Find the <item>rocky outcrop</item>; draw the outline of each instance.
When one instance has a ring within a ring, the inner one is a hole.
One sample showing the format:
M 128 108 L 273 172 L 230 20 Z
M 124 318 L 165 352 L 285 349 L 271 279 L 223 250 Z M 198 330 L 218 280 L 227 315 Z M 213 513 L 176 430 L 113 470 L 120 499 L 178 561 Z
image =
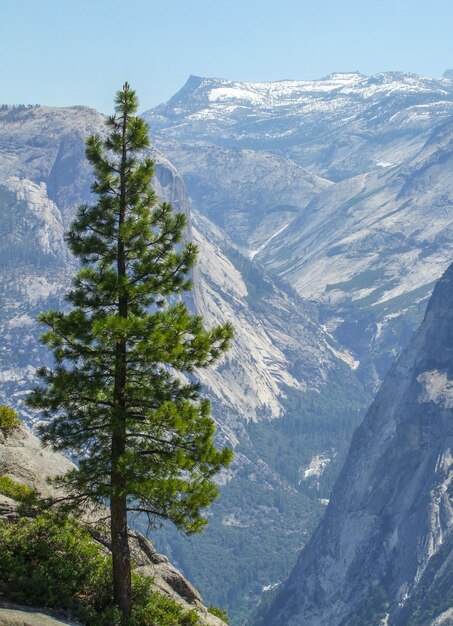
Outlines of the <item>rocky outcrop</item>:
M 81 626 L 79 622 L 68 621 L 62 618 L 54 616 L 36 609 L 14 605 L 13 604 L 0 602 L 0 626 L 55 626 L 59 625 L 74 626 Z
M 380 605 L 382 623 L 392 626 L 405 626 L 417 614 L 421 620 L 415 624 L 448 623 L 453 603 L 453 337 L 453 264 L 435 287 L 422 325 L 385 380 L 363 423 L 356 431 L 343 469 L 334 488 L 326 514 L 307 547 L 303 550 L 289 579 L 283 586 L 262 624 L 276 626 L 345 626 L 358 623 L 374 624 L 368 611 Z
M 17 482 L 37 490 L 42 497 L 58 496 L 57 490 L 49 484 L 48 479 L 60 474 L 74 467 L 72 463 L 62 455 L 42 446 L 36 436 L 22 425 L 7 436 L 0 433 L 0 475 L 5 475 Z M 169 561 L 166 557 L 157 553 L 150 542 L 140 533 L 132 532 L 131 548 L 138 572 L 153 579 L 153 587 L 158 591 L 169 596 L 188 609 L 196 609 L 199 613 L 204 626 L 222 626 L 224 622 L 208 612 L 199 593 Z M 16 615 L 16 610 L 8 612 L 0 609 L 0 624 L 30 624 L 38 626 L 55 622 L 44 616 L 27 616 Z M 7 520 L 17 518 L 17 502 L 0 494 L 0 518 Z M 97 517 L 90 513 L 85 520 L 90 528 L 96 527 L 95 521 Z M 98 537 L 103 545 L 108 547 L 108 542 L 95 530 L 93 535 Z
M 50 448 L 46 448 L 41 445 L 39 439 L 24 426 L 22 426 L 13 430 L 10 434 L 6 435 L 0 431 L 0 474 L 8 476 L 17 482 L 37 490 L 42 497 L 50 497 L 55 495 L 55 489 L 49 484 L 48 479 L 71 470 L 75 466 L 66 458 L 60 454 L 53 452 Z

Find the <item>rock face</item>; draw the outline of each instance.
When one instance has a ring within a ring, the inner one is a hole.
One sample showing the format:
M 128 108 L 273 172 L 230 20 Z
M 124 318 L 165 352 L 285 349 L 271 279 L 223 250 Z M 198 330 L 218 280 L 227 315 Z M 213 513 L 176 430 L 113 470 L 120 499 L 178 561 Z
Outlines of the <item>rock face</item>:
M 71 622 L 42 612 L 37 610 L 6 603 L 0 603 L 0 624 L 3 626 L 54 626 L 58 625 L 77 626 L 81 626 L 79 622 Z
M 356 624 L 402 626 L 409 624 L 449 624 L 453 602 L 453 312 L 453 264 L 434 288 L 423 323 L 408 347 L 387 376 L 363 423 L 356 431 L 344 466 L 335 486 L 324 518 L 300 557 L 290 577 L 278 594 L 269 612 L 261 623 L 274 626 L 333 626 Z M 370 619 L 371 610 L 380 607 L 380 616 Z
M 42 497 L 56 496 L 55 489 L 47 483 L 49 479 L 74 467 L 72 463 L 62 455 L 42 446 L 37 438 L 22 425 L 7 436 L 0 433 L 0 475 L 5 475 L 17 482 L 37 490 Z M 131 548 L 138 572 L 153 578 L 153 585 L 155 589 L 169 596 L 181 604 L 187 609 L 197 609 L 205 626 L 222 626 L 224 622 L 209 613 L 199 593 L 169 561 L 165 556 L 158 554 L 149 541 L 140 533 L 132 532 Z M 4 608 L 0 607 L 0 624 L 18 624 L 29 623 L 38 625 L 55 623 L 52 619 L 42 615 L 19 615 L 17 610 Z M 10 499 L 0 495 L 0 518 L 7 519 L 14 518 L 17 503 Z M 21 619 L 25 621 L 13 621 Z M 63 621 L 58 623 L 68 623 Z
M 48 479 L 68 471 L 74 467 L 73 463 L 63 456 L 43 447 L 35 436 L 24 427 L 15 429 L 8 437 L 0 432 L 0 474 L 5 475 L 20 483 L 36 489 L 42 497 L 52 497 L 56 491 L 48 484 Z

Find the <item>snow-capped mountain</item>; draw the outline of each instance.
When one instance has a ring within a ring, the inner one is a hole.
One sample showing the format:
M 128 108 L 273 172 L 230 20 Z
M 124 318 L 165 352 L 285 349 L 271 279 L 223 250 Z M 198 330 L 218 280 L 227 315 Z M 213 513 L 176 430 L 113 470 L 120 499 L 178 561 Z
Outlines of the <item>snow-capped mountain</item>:
M 383 73 L 370 77 L 355 73 L 335 73 L 323 79 L 310 81 L 283 81 L 267 83 L 241 83 L 232 81 L 191 76 L 184 87 L 165 104 L 159 106 L 144 115 L 151 125 L 152 132 L 161 141 L 176 140 L 181 142 L 245 148 L 280 153 L 325 178 L 337 180 L 390 163 L 399 163 L 416 153 L 434 126 L 453 113 L 453 83 L 448 79 L 436 79 L 398 72 Z
M 359 375 L 371 389 L 376 388 L 398 352 L 406 345 L 411 333 L 420 321 L 431 289 L 452 258 L 453 179 L 451 174 L 453 97 L 453 83 L 449 78 L 435 79 L 394 72 L 365 77 L 357 73 L 334 74 L 317 81 L 283 81 L 275 83 L 240 83 L 223 80 L 192 77 L 170 101 L 144 114 L 157 141 L 176 164 L 198 209 L 223 228 L 242 251 L 288 282 L 301 295 L 324 303 L 322 319 L 327 330 L 349 349 L 359 363 Z
M 324 518 L 300 557 L 288 581 L 283 585 L 270 609 L 260 623 L 267 626 L 353 626 L 357 624 L 398 626 L 451 624 L 453 617 L 453 506 L 452 496 L 453 476 L 453 264 L 434 288 L 423 323 L 408 347 L 387 376 L 367 415 L 355 434 L 344 466 L 335 486 Z

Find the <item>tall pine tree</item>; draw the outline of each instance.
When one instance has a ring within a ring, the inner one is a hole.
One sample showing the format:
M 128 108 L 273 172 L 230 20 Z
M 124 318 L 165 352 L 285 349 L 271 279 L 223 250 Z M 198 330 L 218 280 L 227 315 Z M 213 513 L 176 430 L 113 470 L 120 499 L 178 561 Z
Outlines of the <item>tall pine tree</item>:
M 206 522 L 203 511 L 219 493 L 211 477 L 231 460 L 231 450 L 215 448 L 214 427 L 208 400 L 202 398 L 190 372 L 210 365 L 228 348 L 233 329 L 227 324 L 206 331 L 199 316 L 191 315 L 178 295 L 191 289 L 189 275 L 198 251 L 192 243 L 182 244 L 186 221 L 184 214 L 174 213 L 169 203 L 158 204 L 151 183 L 154 172 L 152 160 L 136 158 L 149 145 L 147 124 L 135 115 L 138 105 L 135 93 L 126 82 L 115 98 L 115 113 L 107 122 L 109 132 L 105 140 L 95 136 L 88 138 L 86 154 L 96 173 L 92 190 L 99 198 L 94 206 L 82 206 L 66 237 L 70 248 L 82 265 L 66 298 L 72 306 L 69 312 L 49 311 L 39 318 L 49 328 L 41 339 L 53 352 L 56 367 L 39 370 L 42 384 L 32 391 L 29 405 L 42 411 L 47 421 L 40 432 L 43 441 L 58 450 L 79 455 L 79 468 L 59 478 L 74 503 L 89 501 L 110 506 L 114 599 L 126 622 L 131 612 L 131 565 L 127 524 L 128 511 L 143 512 L 152 520 L 165 518 L 186 532 L 198 532 Z

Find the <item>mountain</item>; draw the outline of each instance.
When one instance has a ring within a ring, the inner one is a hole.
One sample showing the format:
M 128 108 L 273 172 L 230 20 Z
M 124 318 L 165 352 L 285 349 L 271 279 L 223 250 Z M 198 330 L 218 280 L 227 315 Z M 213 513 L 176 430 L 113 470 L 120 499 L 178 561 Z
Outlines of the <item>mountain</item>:
M 319 195 L 282 233 L 276 236 L 256 258 L 288 281 L 304 297 L 344 306 L 350 304 L 359 307 L 378 305 L 424 287 L 448 266 L 453 250 L 453 126 L 449 122 L 435 128 L 417 155 L 398 165 L 384 167 L 340 182 Z
M 229 235 L 233 242 L 248 256 L 252 258 L 279 232 L 314 198 L 322 191 L 330 187 L 331 182 L 312 174 L 293 161 L 278 154 L 224 146 L 186 145 L 181 149 L 174 149 L 175 143 L 166 140 L 164 150 L 184 174 L 184 179 L 194 205 L 202 208 L 203 213 Z
M 453 602 L 453 465 L 452 458 L 453 436 L 453 264 L 437 284 L 428 305 L 423 323 L 386 378 L 364 420 L 354 435 L 345 464 L 336 483 L 323 520 L 302 553 L 290 577 L 280 590 L 270 610 L 260 623 L 275 626 L 340 626 L 368 625 L 409 626 L 451 623 Z
M 373 392 L 420 322 L 433 285 L 451 261 L 453 207 L 451 168 L 452 148 L 453 82 L 448 78 L 436 79 L 398 72 L 388 72 L 369 77 L 356 73 L 333 74 L 321 80 L 266 83 L 241 83 L 219 79 L 190 77 L 185 86 L 169 101 L 145 113 L 157 145 L 171 158 L 184 178 L 189 193 L 198 210 L 222 227 L 242 252 L 291 285 L 301 295 L 321 303 L 321 320 L 327 330 L 354 355 L 361 381 Z
M 304 297 L 324 303 L 324 323 L 338 340 L 349 348 L 361 364 L 360 373 L 363 379 L 380 380 L 420 319 L 434 284 L 453 258 L 453 128 L 451 122 L 445 122 L 434 129 L 417 155 L 398 165 L 382 168 L 341 181 L 322 193 L 280 234 L 276 235 L 263 252 L 258 253 L 257 260 L 286 280 Z
M 76 267 L 64 243 L 64 230 L 70 222 L 79 203 L 90 201 L 91 174 L 84 157 L 84 138 L 91 133 L 103 134 L 104 117 L 89 108 L 10 107 L 0 111 L 0 147 L 3 163 L 0 178 L 0 198 L 3 221 L 3 234 L 0 252 L 3 265 L 8 269 L 1 278 L 4 345 L 1 381 L 6 385 L 4 393 L 9 392 L 8 382 L 29 381 L 27 368 L 43 357 L 39 347 L 31 345 L 37 338 L 27 332 L 34 326 L 37 312 L 49 306 L 64 306 L 62 298 Z M 268 419 L 281 416 L 284 388 L 319 391 L 333 370 L 345 363 L 350 371 L 355 367 L 352 359 L 322 328 L 316 318 L 316 307 L 304 302 L 285 284 L 280 285 L 238 252 L 225 234 L 193 209 L 182 180 L 174 166 L 156 149 L 151 154 L 156 163 L 155 187 L 159 197 L 172 203 L 175 209 L 185 213 L 190 223 L 187 236 L 199 245 L 201 252 L 196 274 L 193 306 L 212 324 L 222 320 L 236 321 L 236 339 L 219 376 L 214 370 L 205 374 L 212 392 L 244 423 L 264 417 Z M 23 349 L 17 353 L 16 348 L 20 342 Z
M 167 529 L 155 533 L 153 540 L 195 582 L 209 602 L 228 608 L 237 624 L 259 598 L 263 589 L 288 576 L 301 546 L 301 537 L 307 538 L 319 519 L 354 428 L 369 397 L 356 377 L 356 360 L 320 325 L 318 306 L 304 300 L 288 285 L 242 254 L 228 234 L 192 206 L 182 179 L 173 165 L 155 148 L 150 153 L 156 162 L 155 187 L 159 197 L 169 201 L 189 218 L 188 238 L 196 242 L 201 250 L 189 303 L 211 325 L 228 320 L 234 322 L 235 338 L 232 348 L 218 367 L 202 373 L 203 385 L 213 404 L 219 439 L 235 448 L 235 463 L 219 477 L 223 497 L 212 507 L 209 528 L 202 536 L 188 540 Z M 50 358 L 39 342 L 38 314 L 48 308 L 65 308 L 64 294 L 76 269 L 64 243 L 64 232 L 80 202 L 90 202 L 91 172 L 84 158 L 84 138 L 88 133 L 104 133 L 104 117 L 85 107 L 62 108 L 17 106 L 0 109 L 0 206 L 4 227 L 0 251 L 4 270 L 0 277 L 1 352 L 0 357 L 0 402 L 14 405 L 31 425 L 37 419 L 22 402 L 34 382 L 35 369 Z M 284 548 L 271 561 L 269 555 L 279 541 Z M 327 187 L 313 176 L 313 186 Z
M 310 81 L 285 81 L 258 83 L 242 83 L 226 80 L 191 76 L 184 87 L 167 102 L 143 114 L 159 142 L 176 141 L 183 144 L 187 141 L 191 144 L 224 146 L 279 153 L 320 176 L 335 181 L 390 163 L 401 162 L 414 155 L 423 144 L 433 127 L 452 114 L 453 85 L 449 79 L 436 79 L 398 72 L 381 73 L 370 77 L 355 73 L 334 73 L 322 79 Z

